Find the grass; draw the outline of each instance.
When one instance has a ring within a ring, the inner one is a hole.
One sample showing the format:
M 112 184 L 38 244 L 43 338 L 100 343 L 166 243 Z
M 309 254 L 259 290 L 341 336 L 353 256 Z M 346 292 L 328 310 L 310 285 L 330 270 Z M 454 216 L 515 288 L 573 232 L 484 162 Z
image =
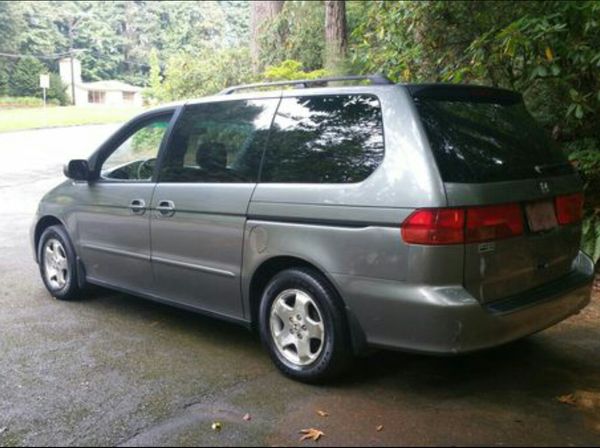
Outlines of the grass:
M 90 106 L 84 107 L 71 106 L 67 107 L 30 108 L 16 109 L 0 109 L 0 132 L 42 128 L 79 125 L 98 124 L 117 123 L 126 121 L 143 111 L 143 108 Z

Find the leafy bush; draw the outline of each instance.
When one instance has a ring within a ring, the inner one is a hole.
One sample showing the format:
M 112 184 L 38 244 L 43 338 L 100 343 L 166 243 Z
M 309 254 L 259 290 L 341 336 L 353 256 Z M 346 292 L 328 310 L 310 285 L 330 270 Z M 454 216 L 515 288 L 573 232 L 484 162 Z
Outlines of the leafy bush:
M 41 90 L 39 86 L 39 75 L 47 72 L 46 67 L 38 60 L 32 57 L 23 57 L 15 65 L 10 78 L 10 94 L 14 96 L 36 96 L 40 94 Z
M 41 98 L 33 97 L 0 97 L 0 108 L 35 108 L 43 106 L 43 101 Z
M 304 71 L 301 61 L 291 60 L 284 60 L 281 64 L 274 66 L 268 66 L 265 70 L 263 74 L 264 79 L 268 81 L 290 80 L 313 79 L 317 79 L 326 76 L 326 70 L 321 69 L 310 71 Z
M 58 74 L 52 73 L 50 76 L 50 87 L 47 91 L 47 98 L 50 102 L 58 104 L 64 106 L 69 104 L 69 98 L 66 92 L 67 87 L 62 81 L 62 80 Z
M 0 97 L 5 96 L 9 94 L 10 79 L 11 65 L 8 61 L 0 60 Z
M 596 263 L 600 258 L 600 150 L 600 142 L 596 139 L 589 138 L 578 141 L 576 145 L 570 145 L 569 149 L 571 149 L 569 156 L 572 162 L 581 172 L 585 182 L 586 200 L 586 207 L 583 228 L 582 247 L 585 252 L 592 256 Z
M 147 97 L 158 102 L 169 101 L 194 97 L 199 97 L 217 93 L 224 88 L 234 85 L 253 81 L 249 48 L 230 48 L 213 50 L 207 49 L 194 54 L 180 53 L 173 56 L 167 61 L 164 71 L 164 79 L 155 74 L 153 83 L 146 93 Z

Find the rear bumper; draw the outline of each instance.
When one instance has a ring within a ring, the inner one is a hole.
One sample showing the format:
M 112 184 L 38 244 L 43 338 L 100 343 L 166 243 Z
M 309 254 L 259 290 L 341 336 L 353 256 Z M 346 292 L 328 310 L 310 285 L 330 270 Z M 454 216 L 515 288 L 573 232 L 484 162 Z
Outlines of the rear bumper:
M 367 345 L 433 354 L 453 354 L 466 353 L 501 345 L 545 329 L 577 313 L 589 303 L 594 270 L 593 262 L 587 255 L 580 253 L 575 262 L 571 274 L 549 285 L 489 304 L 482 305 L 461 286 L 443 286 L 407 285 L 403 283 L 338 275 L 334 277 L 352 317 L 350 321 L 356 323 L 354 331 L 362 332 Z

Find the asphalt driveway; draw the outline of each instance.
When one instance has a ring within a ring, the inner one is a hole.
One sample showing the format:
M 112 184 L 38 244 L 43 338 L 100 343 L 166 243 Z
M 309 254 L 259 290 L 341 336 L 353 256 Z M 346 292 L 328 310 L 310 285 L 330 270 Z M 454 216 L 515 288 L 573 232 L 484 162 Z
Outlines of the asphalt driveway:
M 83 127 L 0 134 L 0 399 L 0 445 L 277 445 L 300 445 L 298 431 L 312 426 L 326 433 L 318 445 L 363 444 L 398 445 L 600 445 L 600 306 L 598 298 L 580 315 L 536 336 L 492 351 L 458 358 L 435 358 L 387 352 L 377 353 L 357 361 L 353 372 L 332 386 L 304 386 L 282 377 L 271 364 L 256 337 L 241 328 L 118 293 L 96 289 L 82 302 L 66 303 L 53 300 L 44 289 L 31 254 L 27 233 L 38 200 L 45 191 L 60 181 L 62 164 L 71 158 L 85 156 L 116 126 Z M 220 433 L 210 428 L 215 420 L 223 424 Z M 328 418 L 317 415 L 318 409 L 329 413 Z

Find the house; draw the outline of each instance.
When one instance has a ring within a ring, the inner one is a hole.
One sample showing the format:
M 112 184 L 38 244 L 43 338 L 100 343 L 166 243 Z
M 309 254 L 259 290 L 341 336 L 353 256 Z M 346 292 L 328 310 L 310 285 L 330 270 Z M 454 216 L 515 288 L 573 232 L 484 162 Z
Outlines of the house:
M 67 94 L 71 99 L 73 90 L 72 85 L 74 80 L 75 105 L 95 105 L 118 106 L 142 106 L 143 102 L 142 93 L 143 89 L 117 80 L 95 81 L 97 82 L 84 83 L 81 78 L 81 63 L 78 59 L 64 58 L 59 61 L 59 71 L 62 82 L 67 86 Z M 73 76 L 71 73 L 71 67 L 73 67 Z

